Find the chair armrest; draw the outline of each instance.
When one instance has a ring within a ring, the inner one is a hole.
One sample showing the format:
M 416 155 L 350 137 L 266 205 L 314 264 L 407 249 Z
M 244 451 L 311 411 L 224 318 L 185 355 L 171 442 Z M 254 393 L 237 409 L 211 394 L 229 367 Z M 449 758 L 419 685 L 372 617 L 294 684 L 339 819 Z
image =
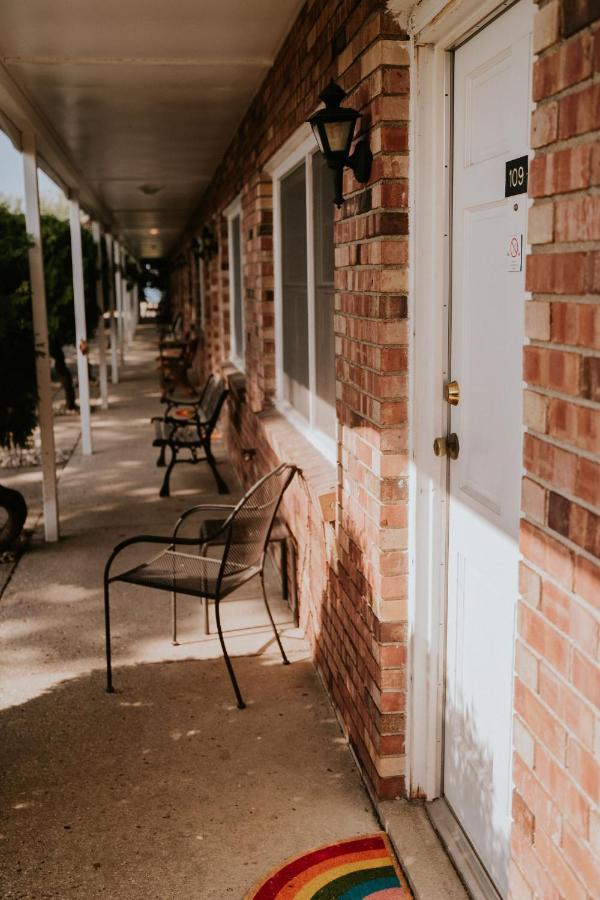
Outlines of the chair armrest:
M 237 506 L 233 504 L 201 504 L 188 509 L 181 514 L 176 523 L 173 533 L 174 541 L 177 537 L 179 529 L 185 520 L 192 514 L 215 510 L 223 512 L 232 512 Z M 199 543 L 197 537 L 195 540 L 196 544 Z M 189 541 L 194 539 L 185 539 Z
M 150 543 L 165 544 L 172 547 L 175 543 L 193 546 L 198 546 L 198 538 L 180 538 L 175 535 L 167 536 L 145 535 L 138 535 L 122 541 L 114 547 L 110 556 L 105 566 L 104 573 L 105 583 L 108 579 L 111 564 L 120 552 L 129 546 L 139 543 Z

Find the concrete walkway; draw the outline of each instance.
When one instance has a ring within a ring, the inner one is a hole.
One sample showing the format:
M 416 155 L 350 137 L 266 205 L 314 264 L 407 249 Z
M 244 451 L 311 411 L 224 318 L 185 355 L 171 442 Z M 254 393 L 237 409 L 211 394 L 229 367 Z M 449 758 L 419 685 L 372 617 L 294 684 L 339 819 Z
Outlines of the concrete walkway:
M 112 390 L 111 410 L 93 414 L 95 455 L 85 459 L 78 448 L 60 477 L 62 539 L 58 545 L 44 545 L 39 527 L 27 554 L 21 559 L 0 602 L 0 896 L 4 898 L 224 898 L 239 900 L 258 877 L 284 858 L 324 842 L 379 828 L 352 760 L 308 658 L 307 649 L 282 600 L 274 603 L 293 665 L 283 668 L 254 585 L 225 604 L 223 617 L 232 653 L 245 657 L 234 662 L 249 709 L 237 711 L 215 637 L 201 637 L 198 603 L 181 601 L 181 646 L 170 646 L 168 595 L 120 584 L 114 589 L 115 696 L 103 691 L 102 572 L 105 559 L 115 542 L 134 533 L 168 533 L 179 511 L 197 502 L 220 502 L 206 466 L 176 468 L 172 481 L 172 499 L 158 499 L 162 470 L 156 469 L 149 417 L 158 410 L 155 329 L 145 329 L 130 352 L 122 383 Z M 222 471 L 238 497 L 234 473 L 224 463 Z M 278 579 L 271 573 L 270 595 L 279 597 Z
M 149 418 L 159 410 L 156 366 L 156 331 L 150 327 L 141 329 L 118 386 L 111 390 L 111 410 L 93 415 L 94 456 L 84 459 L 78 446 L 59 477 L 62 541 L 45 545 L 40 521 L 0 600 L 0 897 L 24 900 L 115 898 L 119 900 L 215 900 L 229 897 L 240 900 L 255 881 L 286 858 L 328 842 L 381 828 L 288 608 L 280 598 L 278 574 L 269 572 L 268 588 L 292 666 L 283 667 L 261 602 L 252 583 L 224 603 L 222 619 L 248 709 L 237 710 L 216 637 L 202 637 L 198 602 L 181 597 L 180 647 L 171 647 L 169 595 L 123 584 L 114 586 L 113 618 L 116 695 L 104 693 L 102 574 L 106 558 L 117 541 L 137 533 L 168 534 L 179 512 L 196 502 L 228 502 L 215 493 L 211 474 L 204 465 L 175 468 L 171 499 L 158 498 L 163 469 L 156 469 Z M 429 900 L 464 900 L 466 895 L 421 807 L 403 802 L 380 810 L 402 855 L 418 898 Z M 4 470 L 2 482 L 26 489 L 31 510 L 40 510 L 39 472 Z M 217 443 L 217 460 L 236 500 L 239 486 Z M 60 443 L 74 442 L 74 419 L 62 427 Z M 143 558 L 144 550 L 131 550 L 123 563 Z

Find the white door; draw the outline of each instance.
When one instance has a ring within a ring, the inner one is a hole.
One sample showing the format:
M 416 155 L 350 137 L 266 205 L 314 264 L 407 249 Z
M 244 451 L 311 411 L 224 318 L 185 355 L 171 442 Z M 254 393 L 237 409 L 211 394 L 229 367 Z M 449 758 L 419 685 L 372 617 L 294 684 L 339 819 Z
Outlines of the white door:
M 521 261 L 526 239 L 527 194 L 505 197 L 506 163 L 527 156 L 529 141 L 532 3 L 522 0 L 454 52 L 454 124 L 452 225 L 451 378 L 459 383 L 459 405 L 451 406 L 449 431 L 459 436 L 459 456 L 449 462 L 448 593 L 444 768 L 444 795 L 501 894 L 506 896 L 510 830 L 512 685 L 518 570 L 518 547 L 522 438 L 522 359 L 524 304 L 524 274 Z M 515 190 L 524 179 L 524 165 L 510 175 Z

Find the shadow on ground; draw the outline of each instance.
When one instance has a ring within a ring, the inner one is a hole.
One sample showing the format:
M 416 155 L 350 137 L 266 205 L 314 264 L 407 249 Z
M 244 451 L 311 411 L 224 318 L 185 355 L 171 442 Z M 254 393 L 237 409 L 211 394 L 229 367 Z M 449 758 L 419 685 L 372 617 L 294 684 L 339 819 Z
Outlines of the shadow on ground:
M 340 731 L 308 660 L 285 667 L 272 658 L 237 658 L 236 669 L 248 699 L 248 710 L 237 711 L 221 659 L 135 665 L 116 670 L 117 694 L 104 694 L 101 672 L 65 682 L 33 700 L 0 712 L 2 783 L 1 787 L 0 896 L 7 898 L 179 898 L 241 898 L 254 881 L 283 858 L 323 842 L 378 829 Z

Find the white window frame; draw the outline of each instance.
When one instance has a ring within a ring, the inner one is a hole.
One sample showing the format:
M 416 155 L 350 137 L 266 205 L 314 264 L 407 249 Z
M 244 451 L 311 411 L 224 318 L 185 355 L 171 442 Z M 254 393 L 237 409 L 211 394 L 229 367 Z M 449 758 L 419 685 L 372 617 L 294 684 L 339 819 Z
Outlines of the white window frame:
M 245 315 L 244 292 L 244 260 L 241 193 L 223 210 L 223 215 L 227 219 L 228 237 L 229 302 L 229 317 L 230 349 L 229 358 L 241 371 L 245 372 Z M 234 269 L 233 246 L 233 224 L 236 217 L 239 217 L 240 229 L 240 297 L 236 297 L 233 274 Z M 242 333 L 242 346 L 238 348 L 235 331 L 235 305 L 239 302 L 241 311 Z
M 337 441 L 314 425 L 315 413 L 316 360 L 315 339 L 315 279 L 313 182 L 312 159 L 318 149 L 310 126 L 306 124 L 294 134 L 264 167 L 273 179 L 273 198 L 274 228 L 273 232 L 275 324 L 276 408 L 334 465 L 337 460 Z M 282 272 L 281 181 L 302 162 L 305 166 L 306 190 L 307 286 L 309 394 L 309 419 L 305 418 L 284 398 L 283 391 L 284 378 L 283 363 L 283 295 Z

